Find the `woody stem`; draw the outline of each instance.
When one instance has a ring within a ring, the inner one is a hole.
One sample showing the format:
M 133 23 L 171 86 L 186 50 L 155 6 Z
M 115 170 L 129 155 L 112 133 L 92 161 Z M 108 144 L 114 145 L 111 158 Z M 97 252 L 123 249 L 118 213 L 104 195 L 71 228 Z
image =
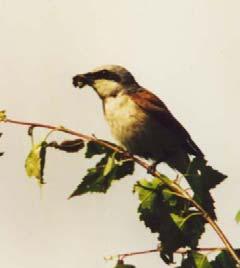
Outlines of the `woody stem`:
M 22 125 L 30 127 L 38 127 L 63 132 L 71 135 L 76 136 L 86 141 L 92 141 L 96 143 L 126 156 L 126 155 L 136 163 L 144 168 L 149 171 L 150 174 L 161 179 L 165 183 L 177 194 L 183 198 L 188 199 L 196 209 L 200 212 L 202 216 L 212 227 L 225 246 L 226 249 L 239 266 L 240 264 L 240 260 L 235 251 L 232 245 L 216 222 L 209 215 L 202 206 L 201 206 L 192 198 L 188 192 L 183 189 L 180 185 L 173 181 L 169 180 L 165 178 L 158 172 L 150 169 L 150 164 L 136 156 L 132 155 L 123 149 L 106 141 L 98 139 L 93 136 L 89 136 L 73 130 L 64 127 L 60 127 L 52 125 L 33 122 L 20 121 L 7 118 L 3 121 L 6 123 L 13 124 Z

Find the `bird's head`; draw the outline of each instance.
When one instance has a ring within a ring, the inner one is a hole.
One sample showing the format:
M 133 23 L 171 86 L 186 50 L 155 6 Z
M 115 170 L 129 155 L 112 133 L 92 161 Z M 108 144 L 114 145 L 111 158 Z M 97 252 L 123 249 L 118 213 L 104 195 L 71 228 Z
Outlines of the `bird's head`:
M 83 74 L 79 74 L 73 77 L 73 85 L 76 87 L 82 88 L 87 85 L 95 89 L 98 94 L 101 98 L 104 98 L 115 95 L 122 91 L 134 90 L 138 85 L 131 73 L 123 67 L 116 65 L 106 65 L 94 69 L 93 71 Z

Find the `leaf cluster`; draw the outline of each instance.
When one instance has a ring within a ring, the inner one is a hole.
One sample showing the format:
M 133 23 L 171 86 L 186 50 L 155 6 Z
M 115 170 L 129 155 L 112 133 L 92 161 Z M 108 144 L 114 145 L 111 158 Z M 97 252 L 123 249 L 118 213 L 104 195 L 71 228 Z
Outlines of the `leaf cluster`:
M 189 201 L 178 196 L 165 185 L 162 182 L 160 178 L 155 178 L 150 181 L 144 180 L 146 179 L 141 180 L 135 185 L 134 190 L 139 195 L 140 204 L 138 210 L 140 216 L 140 220 L 144 222 L 147 227 L 154 233 L 158 233 L 158 239 L 161 244 L 161 258 L 167 263 L 173 263 L 173 254 L 180 248 L 188 247 L 189 248 L 196 248 L 198 244 L 199 239 L 204 231 L 204 227 L 205 221 L 199 213 L 190 205 Z
M 87 173 L 84 177 L 82 181 L 71 195 L 70 198 L 76 196 L 91 192 L 106 193 L 112 184 L 113 181 L 117 181 L 126 176 L 133 174 L 134 168 L 134 162 L 129 159 L 122 159 L 121 155 L 107 148 L 95 143 L 91 141 L 87 143 L 87 147 L 85 155 L 86 158 L 91 158 L 96 155 L 101 155 L 102 157 L 95 167 L 88 169 Z
M 134 168 L 134 163 L 132 160 L 123 158 L 121 155 L 103 146 L 91 141 L 86 144 L 82 139 L 68 140 L 59 143 L 55 142 L 57 141 L 47 142 L 45 138 L 44 140 L 36 144 L 32 142 L 32 147 L 27 157 L 25 162 L 25 166 L 26 172 L 29 177 L 34 177 L 41 184 L 45 184 L 44 177 L 44 171 L 47 149 L 48 148 L 52 148 L 60 150 L 69 153 L 73 153 L 77 152 L 86 147 L 85 158 L 91 158 L 96 155 L 101 155 L 102 157 L 95 167 L 88 169 L 87 173 L 84 177 L 81 182 L 75 190 L 70 196 L 70 198 L 81 195 L 87 193 L 93 192 L 106 193 L 114 181 L 119 180 L 125 176 L 133 174 Z M 32 129 L 29 133 L 32 135 Z
M 140 218 L 151 231 L 158 234 L 158 239 L 161 244 L 160 254 L 163 260 L 167 263 L 174 263 L 174 254 L 178 249 L 183 248 L 192 253 L 198 247 L 199 241 L 205 229 L 206 220 L 198 210 L 186 199 L 180 196 L 169 188 L 169 186 L 163 183 L 164 178 L 159 177 L 148 180 L 144 179 L 137 182 L 134 188 L 134 190 L 138 195 L 140 202 L 138 210 Z M 191 163 L 186 178 L 193 192 L 193 198 L 214 218 L 216 218 L 213 199 L 210 193 L 210 190 L 223 180 L 226 176 L 222 174 L 218 171 L 207 165 L 206 160 L 195 158 Z M 195 256 L 191 253 L 185 258 L 183 263 L 192 263 L 192 260 L 199 256 L 196 252 Z M 181 266 L 184 267 L 209 267 L 195 264 L 195 266 Z
M 203 207 L 213 219 L 216 219 L 215 209 L 214 204 L 214 200 L 211 195 L 210 190 L 214 188 L 226 178 L 227 176 L 209 166 L 206 160 L 201 158 L 194 158 L 189 167 L 188 172 L 185 177 L 191 188 L 194 193 L 193 197 L 195 201 Z
M 184 257 L 182 261 L 181 266 L 178 266 L 178 268 L 236 268 L 236 264 L 226 251 L 223 251 L 219 253 L 213 261 L 209 261 L 206 255 L 201 254 L 197 252 L 191 251 Z
M 46 138 L 42 141 L 38 143 L 34 143 L 33 134 L 33 128 L 29 128 L 28 133 L 32 138 L 32 147 L 26 159 L 25 164 L 25 168 L 26 172 L 29 177 L 33 177 L 38 181 L 40 185 L 45 184 L 44 177 L 44 171 L 47 149 L 48 148 L 53 148 L 70 153 L 77 152 L 83 148 L 84 146 L 84 141 L 80 139 L 63 141 L 60 144 L 55 141 L 49 142 L 49 144 L 46 140 Z
M 160 256 L 167 264 L 174 263 L 174 254 L 180 249 L 185 249 L 187 253 L 183 257 L 182 262 L 180 267 L 185 268 L 231 268 L 237 266 L 227 252 L 223 251 L 212 261 L 209 261 L 206 256 L 196 251 L 201 237 L 205 230 L 206 219 L 202 215 L 190 201 L 172 190 L 172 188 L 164 182 L 171 180 L 162 174 L 161 176 L 149 179 L 142 179 L 137 182 L 134 187 L 134 191 L 138 196 L 140 203 L 138 209 L 140 220 L 144 222 L 145 226 L 150 229 L 152 233 L 157 233 L 160 244 Z M 100 158 L 95 166 L 88 169 L 86 174 L 83 178 L 80 183 L 70 196 L 70 198 L 88 193 L 106 193 L 113 183 L 123 178 L 128 175 L 132 175 L 134 171 L 134 161 L 113 150 L 94 141 L 86 142 L 81 139 L 77 139 L 58 143 L 55 141 L 47 142 L 47 138 L 36 144 L 33 141 L 31 150 L 27 157 L 25 164 L 27 175 L 36 178 L 41 185 L 45 183 L 43 176 L 47 150 L 51 148 L 63 151 L 69 153 L 75 153 L 85 148 L 85 158 L 92 158 L 97 155 Z M 216 219 L 214 201 L 211 195 L 210 191 L 225 179 L 225 175 L 209 166 L 205 160 L 201 158 L 194 158 L 191 162 L 188 171 L 184 176 L 190 187 L 193 194 L 193 198 L 197 203 L 201 205 L 212 219 Z M 119 262 L 115 268 L 135 268 L 131 265 L 128 265 Z M 32 129 L 28 132 L 32 136 Z

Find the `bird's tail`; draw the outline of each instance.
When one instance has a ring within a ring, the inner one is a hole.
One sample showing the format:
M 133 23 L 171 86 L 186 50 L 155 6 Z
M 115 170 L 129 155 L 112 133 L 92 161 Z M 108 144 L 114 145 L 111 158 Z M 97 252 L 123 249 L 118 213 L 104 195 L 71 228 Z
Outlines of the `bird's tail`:
M 187 140 L 186 147 L 187 152 L 190 154 L 200 158 L 204 158 L 204 155 L 201 150 L 191 138 Z

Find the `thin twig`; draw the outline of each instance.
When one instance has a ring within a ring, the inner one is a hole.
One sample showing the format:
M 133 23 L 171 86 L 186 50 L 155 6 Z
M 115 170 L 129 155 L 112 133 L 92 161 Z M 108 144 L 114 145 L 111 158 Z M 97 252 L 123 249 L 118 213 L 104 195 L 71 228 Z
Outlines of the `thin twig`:
M 191 251 L 200 252 L 211 252 L 211 253 L 219 251 L 225 251 L 228 249 L 224 247 L 207 247 L 205 248 L 201 248 L 189 249 L 181 248 L 174 252 L 174 254 L 179 254 L 183 255 L 186 254 Z M 161 247 L 156 247 L 158 248 L 142 251 L 138 251 L 126 253 L 118 254 L 116 257 L 120 260 L 124 260 L 125 258 L 137 255 L 140 255 L 152 253 L 161 252 Z M 109 256 L 111 257 L 105 258 L 108 259 L 113 259 L 113 256 Z
M 89 136 L 67 128 L 63 127 L 59 127 L 47 124 L 38 123 L 34 122 L 29 122 L 10 119 L 6 118 L 3 122 L 14 124 L 23 125 L 31 127 L 37 127 L 49 129 L 58 131 L 73 135 L 78 137 L 86 141 L 92 141 L 103 146 L 111 149 L 114 151 L 127 156 L 135 162 L 144 168 L 149 171 L 149 173 L 155 177 L 158 177 L 165 183 L 175 192 L 183 198 L 188 199 L 197 210 L 201 212 L 202 217 L 210 224 L 217 234 L 222 241 L 230 255 L 231 255 L 238 265 L 240 265 L 240 260 L 235 251 L 233 247 L 223 232 L 216 222 L 209 216 L 205 209 L 200 206 L 192 197 L 188 192 L 181 188 L 179 184 L 174 181 L 169 180 L 164 177 L 158 172 L 150 169 L 150 164 L 136 156 L 130 154 L 125 150 L 106 141 L 100 140 L 93 136 Z

